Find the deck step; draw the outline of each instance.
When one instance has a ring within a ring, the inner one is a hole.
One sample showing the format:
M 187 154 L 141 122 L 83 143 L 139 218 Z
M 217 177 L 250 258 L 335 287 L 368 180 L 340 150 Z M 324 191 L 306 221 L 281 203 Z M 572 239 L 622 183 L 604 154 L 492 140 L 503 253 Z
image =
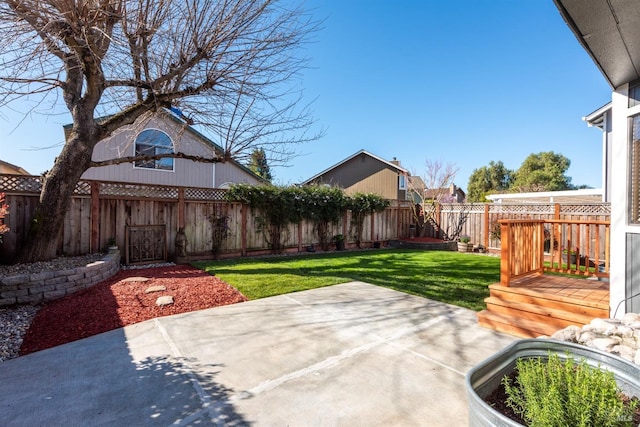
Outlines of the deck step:
M 532 304 L 498 298 L 492 296 L 485 299 L 487 310 L 494 313 L 514 317 L 523 318 L 555 326 L 559 329 L 572 325 L 576 325 L 581 327 L 591 322 L 594 317 L 590 315 L 585 315 L 581 313 L 576 313 L 572 311 L 548 307 L 543 304 Z
M 542 306 L 551 309 L 566 311 L 580 315 L 593 318 L 600 317 L 608 317 L 609 313 L 609 309 L 608 304 L 601 303 L 579 298 L 570 298 L 559 296 L 525 288 L 507 287 L 497 284 L 489 286 L 490 292 L 490 296 L 496 298 L 507 301 Z
M 595 318 L 605 318 L 609 316 L 608 303 L 583 296 L 592 291 L 588 289 L 576 288 L 560 295 L 544 281 L 539 287 L 512 286 L 506 287 L 498 283 L 489 286 L 490 296 L 485 299 L 487 309 L 478 313 L 478 321 L 481 326 L 522 337 L 536 337 L 544 335 L 550 335 L 572 324 L 581 327 L 589 323 Z
M 498 331 L 525 338 L 536 338 L 545 335 L 549 336 L 561 329 L 534 321 L 526 319 L 507 316 L 490 312 L 487 309 L 477 313 L 478 322 L 481 326 Z

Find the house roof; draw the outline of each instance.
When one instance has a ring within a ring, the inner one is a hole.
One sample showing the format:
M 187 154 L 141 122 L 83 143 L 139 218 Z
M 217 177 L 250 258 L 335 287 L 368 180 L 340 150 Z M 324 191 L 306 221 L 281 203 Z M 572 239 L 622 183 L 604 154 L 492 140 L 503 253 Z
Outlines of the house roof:
M 501 194 L 490 194 L 485 197 L 494 203 L 585 203 L 597 203 L 602 202 L 603 193 L 603 189 L 581 189 L 577 190 L 554 191 L 544 192 L 515 193 Z
M 411 187 L 416 190 L 423 190 L 423 192 L 426 188 L 426 185 L 424 181 L 420 176 L 414 176 L 416 175 L 412 176 L 408 176 L 408 180 L 410 184 Z
M 5 161 L 0 160 L 0 165 L 4 166 L 8 168 L 13 169 L 19 174 L 25 175 L 29 175 L 31 174 L 21 167 L 17 166 Z
M 598 67 L 612 88 L 615 89 L 624 84 L 640 78 L 640 13 L 637 0 L 617 0 L 613 1 L 593 0 L 553 0 L 563 18 L 578 40 Z
M 612 106 L 611 101 L 586 116 L 582 118 L 590 127 L 597 127 L 603 130 L 604 123 L 604 119 L 607 112 L 611 110 Z
M 357 152 L 328 168 L 308 179 L 300 184 L 305 185 L 315 180 L 321 176 L 338 167 L 356 157 L 361 154 L 364 154 L 373 158 L 400 172 L 408 175 L 410 173 L 408 171 L 400 166 L 389 161 L 383 159 L 363 149 L 362 149 Z

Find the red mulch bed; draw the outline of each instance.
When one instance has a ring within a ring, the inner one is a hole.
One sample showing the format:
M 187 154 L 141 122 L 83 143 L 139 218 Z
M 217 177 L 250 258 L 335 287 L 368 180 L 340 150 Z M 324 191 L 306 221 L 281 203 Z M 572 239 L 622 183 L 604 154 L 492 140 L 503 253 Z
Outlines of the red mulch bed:
M 236 303 L 248 300 L 240 292 L 218 278 L 191 266 L 171 266 L 128 270 L 123 270 L 111 278 L 92 287 L 46 304 L 39 310 L 25 336 L 20 351 L 23 355 L 154 318 Z M 156 298 L 166 295 L 173 296 L 174 303 L 166 306 L 156 306 Z M 144 293 L 150 286 L 164 286 L 167 290 L 156 292 Z M 127 280 L 127 278 L 148 278 L 148 281 Z

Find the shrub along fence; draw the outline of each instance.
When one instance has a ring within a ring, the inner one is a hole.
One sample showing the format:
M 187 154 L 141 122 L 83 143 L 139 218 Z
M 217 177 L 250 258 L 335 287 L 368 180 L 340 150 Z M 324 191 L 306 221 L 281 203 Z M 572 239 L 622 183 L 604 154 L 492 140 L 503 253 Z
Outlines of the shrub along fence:
M 176 237 L 181 228 L 184 232 L 186 253 L 193 258 L 210 258 L 215 251 L 222 257 L 270 253 L 269 244 L 261 231 L 258 215 L 242 203 L 224 201 L 225 190 L 218 189 L 173 187 L 83 180 L 78 183 L 70 208 L 66 215 L 63 229 L 59 241 L 58 254 L 69 256 L 104 251 L 112 240 L 119 246 L 126 262 L 131 263 L 173 258 L 176 254 Z M 5 192 L 9 213 L 4 221 L 10 228 L 0 244 L 0 261 L 6 263 L 14 260 L 28 235 L 28 231 L 37 203 L 41 187 L 41 176 L 0 175 L 0 192 Z M 386 211 L 366 216 L 361 241 L 362 247 L 371 247 L 377 241 L 382 242 L 409 236 L 409 225 L 412 221 L 411 208 L 408 202 L 392 201 Z M 301 252 L 317 249 L 317 235 L 311 222 L 303 221 L 297 224 L 289 224 L 283 232 L 284 252 Z M 330 235 L 344 234 L 348 247 L 356 244 L 350 228 L 351 212 L 347 211 L 338 223 L 331 225 Z

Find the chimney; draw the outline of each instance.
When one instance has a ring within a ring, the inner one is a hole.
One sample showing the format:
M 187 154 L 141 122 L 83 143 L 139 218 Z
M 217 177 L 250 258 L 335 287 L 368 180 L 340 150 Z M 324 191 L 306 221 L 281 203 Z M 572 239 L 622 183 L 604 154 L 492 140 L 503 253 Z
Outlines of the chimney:
M 392 157 L 394 158 L 389 162 L 397 166 L 400 166 L 400 162 L 396 157 Z

